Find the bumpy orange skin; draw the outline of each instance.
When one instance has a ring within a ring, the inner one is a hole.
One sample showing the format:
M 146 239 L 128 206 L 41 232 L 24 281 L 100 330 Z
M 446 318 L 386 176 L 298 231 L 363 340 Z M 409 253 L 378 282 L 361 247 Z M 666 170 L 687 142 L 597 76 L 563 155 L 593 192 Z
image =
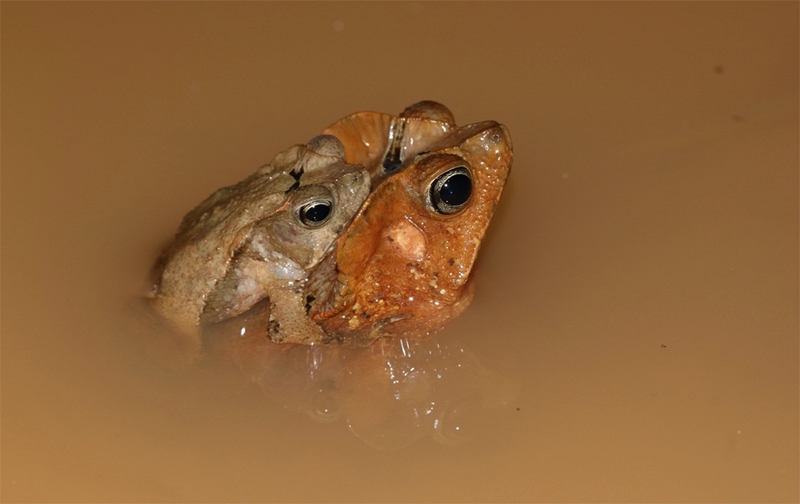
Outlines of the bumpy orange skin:
M 449 320 L 462 312 L 471 300 L 473 291 L 469 278 L 479 247 L 501 194 L 513 160 L 511 140 L 505 127 L 491 120 L 459 128 L 428 152 L 420 154 L 402 171 L 387 178 L 374 189 L 348 229 L 337 241 L 335 260 L 338 271 L 334 293 L 324 302 L 310 308 L 309 315 L 334 339 L 346 342 L 369 342 L 382 336 L 418 336 L 438 330 Z M 458 166 L 468 167 L 472 181 L 472 195 L 465 207 L 450 215 L 441 214 L 433 208 L 429 196 L 431 183 L 440 175 Z

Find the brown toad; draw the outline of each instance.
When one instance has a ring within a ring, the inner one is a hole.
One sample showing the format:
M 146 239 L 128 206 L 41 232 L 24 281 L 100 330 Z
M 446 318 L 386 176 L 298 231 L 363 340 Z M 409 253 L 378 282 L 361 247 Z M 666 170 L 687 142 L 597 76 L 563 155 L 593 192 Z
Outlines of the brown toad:
M 269 298 L 270 329 L 278 339 L 280 333 L 289 332 L 299 339 L 318 340 L 322 331 L 304 315 L 302 290 L 308 271 L 316 265 L 359 209 L 369 193 L 370 179 L 363 167 L 346 163 L 342 143 L 332 135 L 320 135 L 305 145 L 296 145 L 277 155 L 272 162 L 238 184 L 218 190 L 185 216 L 173 242 L 162 254 L 152 272 L 153 286 L 151 302 L 160 314 L 180 329 L 196 333 L 196 326 L 216 323 L 243 313 L 260 301 Z
M 409 106 L 397 116 L 369 111 L 360 112 L 347 116 L 326 128 L 323 133 L 334 135 L 344 143 L 347 162 L 364 165 L 370 173 L 374 188 L 385 178 L 403 169 L 421 152 L 425 151 L 452 133 L 456 128 L 454 116 L 448 108 L 436 101 L 422 101 Z
M 510 170 L 513 158 L 511 140 L 505 127 L 492 120 L 454 129 L 426 152 L 418 153 L 405 169 L 386 178 L 374 189 L 349 227 L 337 241 L 336 249 L 314 269 L 306 285 L 305 294 L 309 316 L 324 329 L 329 339 L 362 344 L 383 336 L 411 336 L 425 334 L 440 329 L 448 320 L 462 312 L 472 299 L 470 272 Z

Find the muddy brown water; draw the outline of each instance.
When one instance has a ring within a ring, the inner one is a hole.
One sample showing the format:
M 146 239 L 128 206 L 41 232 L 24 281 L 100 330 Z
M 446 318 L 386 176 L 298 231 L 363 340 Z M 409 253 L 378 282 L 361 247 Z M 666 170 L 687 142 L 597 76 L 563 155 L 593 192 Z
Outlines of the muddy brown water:
M 796 3 L 344 3 L 2 3 L 2 399 L 0 497 L 4 502 L 136 501 L 798 501 L 798 7 Z M 206 364 L 187 369 L 160 365 L 132 335 L 130 303 L 141 293 L 147 270 L 186 212 L 218 187 L 238 181 L 286 147 L 306 141 L 342 115 L 369 109 L 395 113 L 421 98 L 441 101 L 452 109 L 459 124 L 491 119 L 507 124 L 515 145 L 515 166 L 478 261 L 476 300 L 463 315 L 413 356 L 397 341 L 390 350 L 403 390 L 369 386 L 386 363 L 304 352 L 267 378 Z

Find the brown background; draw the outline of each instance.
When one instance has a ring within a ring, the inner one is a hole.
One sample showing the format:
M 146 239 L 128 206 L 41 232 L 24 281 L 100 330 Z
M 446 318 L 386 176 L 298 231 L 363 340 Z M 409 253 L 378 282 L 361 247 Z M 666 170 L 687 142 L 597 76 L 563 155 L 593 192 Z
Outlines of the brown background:
M 2 3 L 2 500 L 7 501 L 398 501 L 798 501 L 798 4 L 794 2 L 632 3 Z M 346 113 L 369 109 L 396 113 L 421 98 L 442 101 L 461 124 L 494 118 L 508 126 L 515 144 L 515 168 L 480 258 L 478 294 L 473 306 L 445 331 L 520 386 L 515 405 L 493 415 L 492 426 L 458 448 L 425 440 L 399 451 L 377 451 L 348 433 L 344 423 L 318 424 L 250 391 L 216 390 L 190 374 L 167 372 L 132 353 L 122 308 L 141 291 L 148 267 L 183 215 L 213 190 L 241 179 L 282 149 L 307 140 Z

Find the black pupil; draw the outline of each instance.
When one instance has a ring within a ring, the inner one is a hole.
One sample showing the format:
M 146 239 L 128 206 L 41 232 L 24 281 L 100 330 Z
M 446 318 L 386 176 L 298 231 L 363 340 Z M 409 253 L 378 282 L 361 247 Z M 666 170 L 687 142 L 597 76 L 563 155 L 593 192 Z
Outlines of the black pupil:
M 305 220 L 314 223 L 319 223 L 325 220 L 330 215 L 330 204 L 322 202 L 324 203 L 315 203 L 305 208 L 302 214 Z
M 464 204 L 469 198 L 471 194 L 472 185 L 470 177 L 463 173 L 456 173 L 443 182 L 440 187 L 439 198 L 443 203 L 453 206 L 458 206 Z

